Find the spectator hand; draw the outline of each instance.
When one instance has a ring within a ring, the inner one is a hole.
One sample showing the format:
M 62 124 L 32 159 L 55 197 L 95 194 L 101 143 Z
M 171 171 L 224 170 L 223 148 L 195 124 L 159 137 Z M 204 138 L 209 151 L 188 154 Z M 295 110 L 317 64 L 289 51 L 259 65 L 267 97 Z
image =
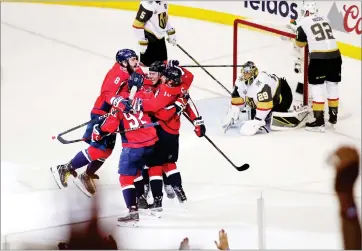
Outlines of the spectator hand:
M 189 241 L 190 240 L 186 237 L 187 238 L 184 238 L 182 242 L 180 244 L 179 250 L 190 250 Z
M 219 250 L 229 250 L 229 247 L 227 234 L 223 229 L 219 231 L 219 243 L 216 242 L 218 241 L 214 241 L 216 246 Z

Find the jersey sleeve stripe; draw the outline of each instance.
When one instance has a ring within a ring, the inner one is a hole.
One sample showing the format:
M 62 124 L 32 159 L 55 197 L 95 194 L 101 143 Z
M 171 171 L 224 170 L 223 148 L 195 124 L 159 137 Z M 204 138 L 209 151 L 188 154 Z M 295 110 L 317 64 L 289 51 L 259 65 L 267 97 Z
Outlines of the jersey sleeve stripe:
M 258 110 L 269 110 L 273 108 L 273 101 L 269 101 L 267 102 L 258 102 L 257 107 Z
M 245 102 L 243 98 L 241 97 L 233 97 L 231 101 L 231 104 L 234 105 L 243 105 Z

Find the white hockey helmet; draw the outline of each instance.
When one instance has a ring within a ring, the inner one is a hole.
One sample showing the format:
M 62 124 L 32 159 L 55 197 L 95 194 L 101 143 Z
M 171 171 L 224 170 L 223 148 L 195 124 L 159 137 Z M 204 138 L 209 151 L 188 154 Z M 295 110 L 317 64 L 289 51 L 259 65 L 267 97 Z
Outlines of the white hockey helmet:
M 301 14 L 302 17 L 308 17 L 306 16 L 316 15 L 318 12 L 318 8 L 316 2 L 312 1 L 302 1 Z

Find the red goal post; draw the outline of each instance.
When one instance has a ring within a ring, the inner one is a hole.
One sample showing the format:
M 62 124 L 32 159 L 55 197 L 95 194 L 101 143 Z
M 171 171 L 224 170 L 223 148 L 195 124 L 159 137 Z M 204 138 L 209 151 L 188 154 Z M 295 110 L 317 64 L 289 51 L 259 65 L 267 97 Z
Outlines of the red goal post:
M 291 33 L 280 30 L 270 27 L 241 19 L 234 19 L 233 36 L 233 86 L 237 77 L 238 67 L 238 45 L 239 41 L 238 36 L 238 30 L 241 28 L 256 30 L 257 33 L 262 31 L 266 32 L 273 33 L 273 35 L 277 35 L 287 37 L 291 39 L 296 39 L 296 34 Z M 308 105 L 308 83 L 308 69 L 308 64 L 309 60 L 308 59 L 309 55 L 307 45 L 304 50 L 304 62 L 303 71 L 304 77 L 303 75 L 304 82 L 303 89 L 304 87 L 303 94 L 303 105 Z

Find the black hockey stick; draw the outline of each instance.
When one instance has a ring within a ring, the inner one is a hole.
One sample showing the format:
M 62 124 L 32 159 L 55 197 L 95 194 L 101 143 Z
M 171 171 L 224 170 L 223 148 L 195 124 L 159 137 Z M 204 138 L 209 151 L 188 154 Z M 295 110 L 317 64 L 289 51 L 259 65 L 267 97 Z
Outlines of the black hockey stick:
M 238 171 L 244 171 L 248 169 L 249 169 L 250 165 L 246 163 L 240 166 L 236 166 L 224 153 L 218 146 L 216 146 L 214 142 L 205 134 L 204 137 L 223 157 Z M 192 120 L 191 120 L 187 114 L 183 113 L 184 116 L 193 124 Z
M 110 134 L 123 133 L 124 133 L 136 130 L 143 128 L 152 127 L 160 124 L 157 122 L 156 122 L 154 123 L 145 124 L 135 128 L 132 128 L 121 131 L 117 131 L 113 133 Z M 57 138 L 59 142 L 61 142 L 63 144 L 70 144 L 79 142 L 83 142 L 91 139 L 89 138 L 84 138 L 73 140 L 67 140 L 60 136 L 60 137 L 58 136 Z M 110 135 L 109 133 L 107 136 Z
M 219 68 L 234 67 L 242 67 L 242 65 L 183 65 L 179 67 L 200 68 L 200 67 L 203 68 Z
M 231 92 L 219 81 L 210 73 L 203 67 L 205 66 L 200 65 L 189 53 L 178 44 L 177 43 L 177 47 L 182 51 L 195 62 L 198 66 L 199 67 L 203 69 L 211 78 L 215 81 L 225 90 L 231 95 Z
M 94 119 L 88 121 L 84 123 L 69 129 L 63 132 L 58 134 L 57 137 L 53 136 L 52 135 L 52 139 L 57 139 L 61 142 L 64 141 L 62 142 L 66 141 L 62 136 L 80 128 L 87 125 L 91 123 L 97 123 L 97 122 L 107 118 L 108 116 L 113 115 L 122 110 L 118 109 L 115 109 L 115 110 L 109 113 L 103 115 Z M 135 86 L 134 85 L 130 91 L 129 99 L 132 100 L 134 97 L 137 91 L 137 87 Z M 116 93 L 116 95 L 117 95 L 121 87 L 119 87 Z M 80 141 L 76 141 L 74 142 L 78 142 Z M 65 144 L 67 143 L 62 143 Z

